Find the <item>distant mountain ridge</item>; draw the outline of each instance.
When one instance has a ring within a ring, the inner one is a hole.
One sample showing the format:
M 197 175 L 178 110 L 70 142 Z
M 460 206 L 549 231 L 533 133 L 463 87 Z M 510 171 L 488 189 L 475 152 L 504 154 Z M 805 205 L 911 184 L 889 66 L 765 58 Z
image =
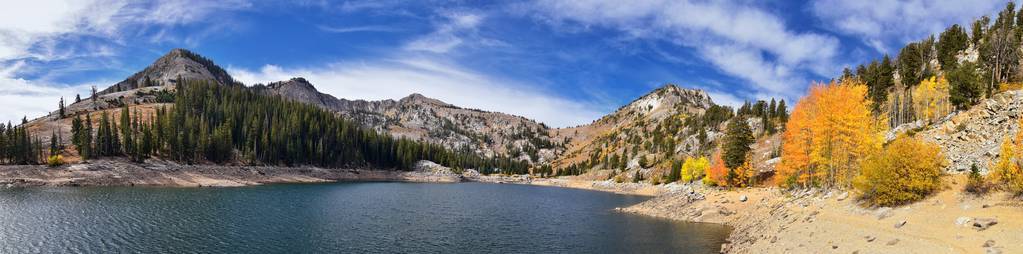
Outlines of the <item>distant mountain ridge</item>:
M 562 168 L 589 160 L 597 153 L 602 160 L 610 153 L 650 154 L 651 158 L 691 154 L 707 148 L 717 135 L 717 129 L 706 125 L 708 136 L 695 129 L 678 130 L 678 125 L 687 118 L 702 115 L 706 110 L 715 106 L 708 95 L 701 90 L 687 89 L 674 85 L 666 85 L 643 96 L 590 124 L 569 128 L 551 128 L 542 123 L 520 116 L 460 107 L 416 93 L 397 100 L 390 99 L 375 101 L 343 99 L 318 91 L 312 83 L 300 76 L 288 80 L 253 85 L 248 88 L 270 96 L 276 96 L 313 105 L 330 111 L 366 127 L 392 135 L 442 145 L 450 149 L 475 152 L 486 157 L 511 157 L 537 166 L 546 165 Z M 68 114 L 116 109 L 123 105 L 146 105 L 147 110 L 155 110 L 157 103 L 167 103 L 179 79 L 208 81 L 221 85 L 244 85 L 235 80 L 223 69 L 207 58 L 184 49 L 174 49 L 143 70 L 99 92 L 95 99 L 88 98 L 67 106 Z M 629 149 L 621 142 L 653 139 L 645 132 L 658 132 L 668 127 L 680 137 L 675 142 L 683 145 L 678 149 Z M 62 128 L 61 133 L 69 132 L 64 126 L 52 124 L 41 125 L 40 129 Z M 55 120 L 55 113 L 41 119 Z M 607 148 L 616 143 L 622 147 Z M 51 133 L 44 130 L 35 133 Z
M 318 92 L 313 85 L 303 78 L 294 78 L 288 81 L 274 82 L 264 85 L 258 84 L 252 87 L 268 94 L 306 103 L 336 112 L 365 126 L 397 136 L 421 140 L 443 145 L 451 149 L 467 149 L 489 157 L 501 155 L 511 156 L 534 163 L 550 161 L 560 152 L 560 148 L 549 135 L 550 129 L 546 125 L 521 117 L 501 113 L 462 108 L 419 94 L 412 94 L 399 100 L 389 100 L 372 101 L 339 99 L 331 95 Z

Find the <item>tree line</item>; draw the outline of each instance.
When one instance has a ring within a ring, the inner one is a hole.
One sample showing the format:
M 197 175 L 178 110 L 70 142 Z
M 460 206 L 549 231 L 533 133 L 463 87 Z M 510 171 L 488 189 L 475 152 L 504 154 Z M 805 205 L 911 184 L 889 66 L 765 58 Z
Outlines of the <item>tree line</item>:
M 1009 1 L 993 20 L 987 16 L 979 17 L 967 26 L 953 24 L 936 37 L 932 35 L 923 40 L 909 43 L 899 50 L 898 54 L 894 59 L 887 54 L 866 64 L 860 64 L 853 69 L 845 68 L 840 79 L 856 78 L 865 83 L 868 90 L 867 95 L 872 103 L 871 108 L 875 114 L 885 114 L 891 127 L 921 119 L 922 111 L 934 111 L 934 108 L 922 108 L 920 100 L 931 102 L 937 101 L 942 104 L 941 110 L 962 110 L 974 105 L 983 99 L 1006 89 L 1002 87 L 1023 82 L 1023 71 L 1020 67 L 1020 46 L 1023 39 L 1023 9 L 1017 10 L 1014 2 Z M 933 78 L 947 80 L 948 85 L 936 91 L 943 96 L 936 99 L 932 93 L 921 99 L 915 88 Z
M 428 160 L 457 169 L 476 168 L 482 171 L 508 173 L 527 173 L 527 164 L 504 157 L 484 158 L 465 149 L 447 149 L 439 145 L 420 142 L 404 138 L 396 138 L 364 128 L 337 115 L 313 106 L 275 96 L 268 96 L 242 86 L 222 86 L 205 81 L 179 80 L 173 95 L 173 106 L 161 107 L 145 112 L 124 105 L 116 118 L 104 110 L 96 120 L 91 114 L 76 115 L 72 122 L 71 142 L 84 160 L 110 156 L 124 156 L 138 162 L 155 157 L 186 163 L 233 163 L 253 165 L 273 165 L 288 166 L 307 165 L 325 167 L 368 167 L 410 170 L 418 160 Z
M 24 127 L 28 120 L 23 118 L 21 125 L 14 126 L 9 122 L 5 125 L 0 123 L 0 164 L 38 164 L 42 162 L 45 154 L 43 148 L 42 141 L 38 139 L 33 138 L 29 131 Z

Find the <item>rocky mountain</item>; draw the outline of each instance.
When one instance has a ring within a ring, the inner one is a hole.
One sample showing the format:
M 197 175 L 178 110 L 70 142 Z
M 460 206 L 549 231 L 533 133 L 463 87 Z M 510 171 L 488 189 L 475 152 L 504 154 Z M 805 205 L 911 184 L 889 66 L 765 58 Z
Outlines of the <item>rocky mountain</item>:
M 615 170 L 615 172 L 636 169 L 647 171 L 655 165 L 669 163 L 672 158 L 681 158 L 707 152 L 712 148 L 711 143 L 721 135 L 718 131 L 722 122 L 731 117 L 731 110 L 715 105 L 707 94 L 701 90 L 681 88 L 670 83 L 639 98 L 590 124 L 571 128 L 554 130 L 556 139 L 568 141 L 566 153 L 553 162 L 555 168 L 572 168 L 577 167 Z M 651 172 L 642 172 L 647 176 Z
M 402 99 L 373 101 L 344 99 L 320 92 L 306 79 L 294 78 L 289 80 L 255 85 L 248 87 L 269 95 L 277 96 L 321 107 L 367 127 L 396 136 L 439 144 L 449 148 L 471 151 L 488 157 L 507 156 L 530 162 L 534 165 L 550 165 L 554 168 L 566 168 L 572 166 L 602 169 L 617 168 L 639 169 L 662 168 L 672 160 L 698 154 L 705 155 L 713 148 L 712 144 L 720 135 L 719 130 L 722 123 L 731 117 L 732 110 L 715 105 L 704 91 L 685 89 L 675 85 L 666 85 L 589 124 L 570 128 L 555 129 L 538 122 L 519 116 L 460 107 L 418 94 L 412 94 Z M 209 59 L 183 49 L 174 49 L 143 70 L 97 94 L 96 98 L 87 98 L 69 105 L 65 117 L 61 118 L 56 111 L 48 116 L 31 121 L 35 133 L 47 134 L 57 128 L 62 135 L 69 134 L 69 116 L 82 113 L 97 114 L 102 111 L 117 111 L 122 105 L 132 105 L 136 112 L 147 114 L 173 101 L 173 89 L 178 79 L 205 80 L 224 85 L 242 85 Z M 626 165 L 619 168 L 609 164 L 612 157 L 617 157 L 616 165 Z
M 179 78 L 191 80 L 206 80 L 218 83 L 223 85 L 236 84 L 233 78 L 223 69 L 215 64 L 211 60 L 192 52 L 182 49 L 174 49 L 158 59 L 152 64 L 143 70 L 99 92 L 101 94 L 107 94 L 146 87 L 161 86 L 167 86 L 175 84 Z
M 509 156 L 534 163 L 551 161 L 562 149 L 549 134 L 551 129 L 542 124 L 523 117 L 506 114 L 459 107 L 418 94 L 413 94 L 399 100 L 387 100 L 373 101 L 340 99 L 317 91 L 313 85 L 303 78 L 294 78 L 287 81 L 275 82 L 264 85 L 256 85 L 252 87 L 269 94 L 307 103 L 336 112 L 365 126 L 397 136 L 441 144 L 452 149 L 467 149 L 489 157 L 498 156 Z

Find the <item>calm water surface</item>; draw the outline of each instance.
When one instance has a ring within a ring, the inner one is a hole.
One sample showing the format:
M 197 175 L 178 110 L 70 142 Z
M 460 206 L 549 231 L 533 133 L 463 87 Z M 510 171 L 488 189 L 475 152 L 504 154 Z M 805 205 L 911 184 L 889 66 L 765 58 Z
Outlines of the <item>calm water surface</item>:
M 611 209 L 645 201 L 645 197 L 619 195 L 600 192 L 536 186 L 488 184 L 339 183 L 308 185 L 276 185 L 234 188 L 121 188 L 99 187 L 73 188 L 35 188 L 0 190 L 0 253 L 112 253 L 135 252 L 158 253 L 519 253 L 716 253 L 728 234 L 728 229 L 719 225 L 677 223 L 643 216 L 615 213 Z

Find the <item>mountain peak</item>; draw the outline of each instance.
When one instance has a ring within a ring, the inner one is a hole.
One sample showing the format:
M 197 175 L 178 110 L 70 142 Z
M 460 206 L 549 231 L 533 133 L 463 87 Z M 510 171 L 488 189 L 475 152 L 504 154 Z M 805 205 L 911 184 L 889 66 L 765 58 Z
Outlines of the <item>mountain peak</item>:
M 436 99 L 430 98 L 418 93 L 413 93 L 398 101 L 404 104 L 431 104 L 441 106 L 451 106 L 451 104 L 446 103 L 442 101 Z
M 100 92 L 100 94 L 106 94 L 130 90 L 138 88 L 154 86 L 169 86 L 178 82 L 178 79 L 197 80 L 205 80 L 224 85 L 232 85 L 236 83 L 233 79 L 224 69 L 217 65 L 207 58 L 182 48 L 175 48 L 159 58 L 143 70 L 112 86 Z

